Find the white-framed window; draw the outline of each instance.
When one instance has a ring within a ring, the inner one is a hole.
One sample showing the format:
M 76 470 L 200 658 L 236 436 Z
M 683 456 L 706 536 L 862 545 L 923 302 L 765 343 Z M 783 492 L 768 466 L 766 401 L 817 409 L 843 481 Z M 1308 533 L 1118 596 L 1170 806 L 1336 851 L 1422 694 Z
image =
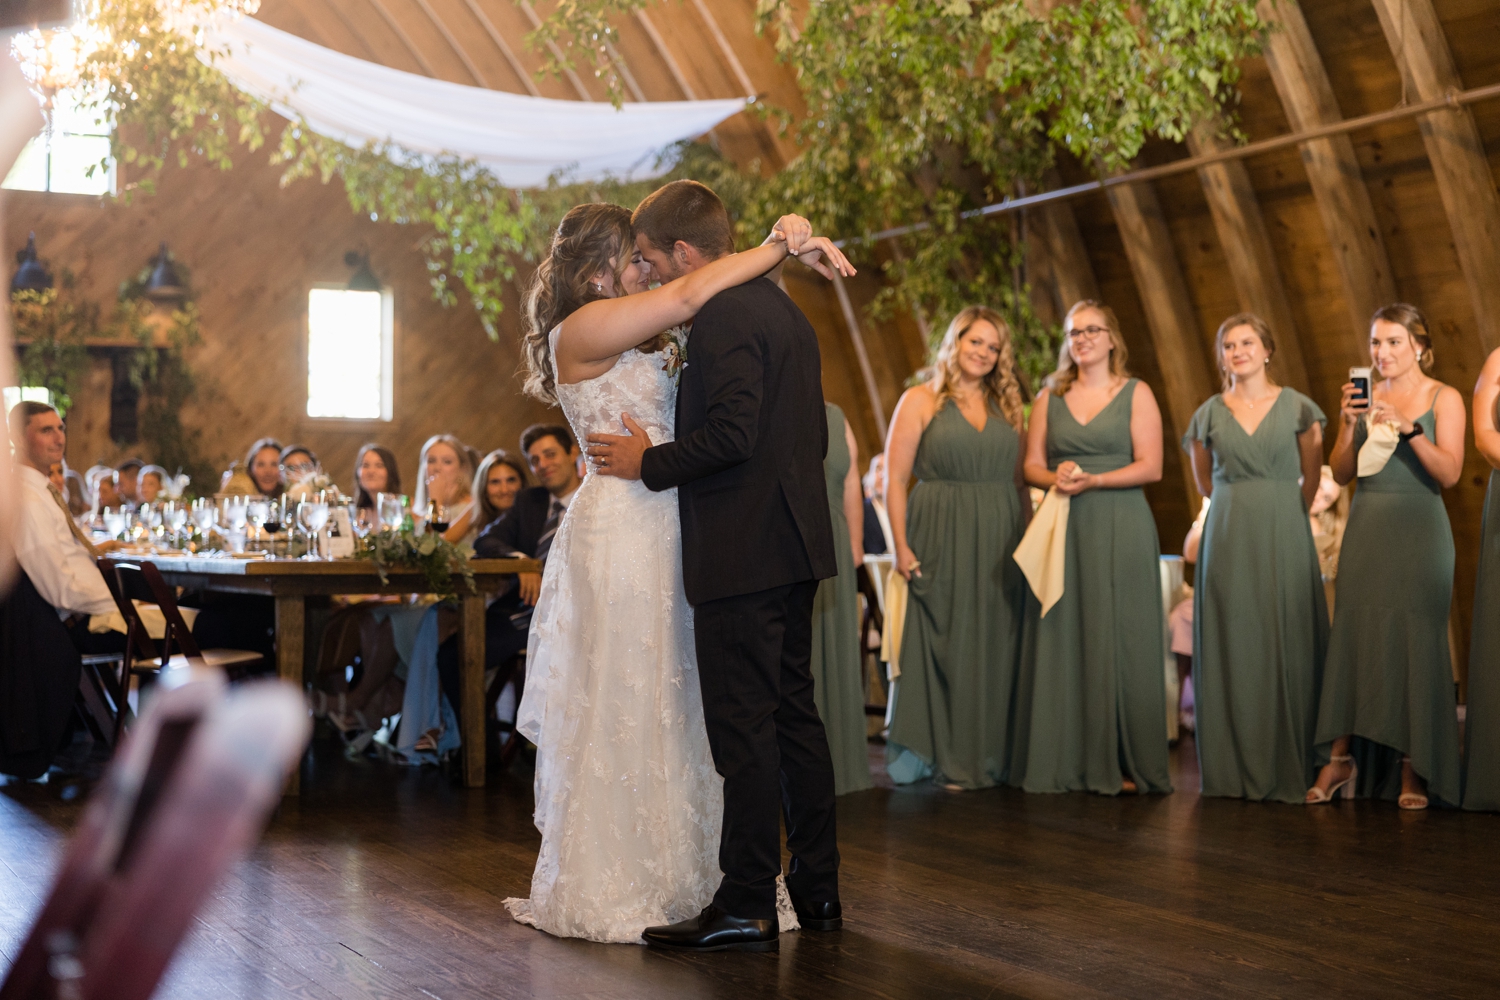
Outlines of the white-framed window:
M 64 90 L 56 94 L 44 131 L 28 142 L 1 186 L 7 189 L 92 195 L 112 194 L 115 189 L 115 164 L 110 155 L 110 135 L 107 127 L 95 121 L 99 112 L 80 108 L 78 93 Z
M 393 417 L 393 301 L 390 291 L 355 291 L 338 285 L 311 288 L 308 301 L 308 381 L 307 416 L 313 418 L 376 420 L 390 421 Z
M 14 406 L 23 401 L 34 401 L 54 406 L 51 391 L 45 387 L 37 386 L 5 386 L 3 390 L 3 398 L 4 410 L 7 415 Z

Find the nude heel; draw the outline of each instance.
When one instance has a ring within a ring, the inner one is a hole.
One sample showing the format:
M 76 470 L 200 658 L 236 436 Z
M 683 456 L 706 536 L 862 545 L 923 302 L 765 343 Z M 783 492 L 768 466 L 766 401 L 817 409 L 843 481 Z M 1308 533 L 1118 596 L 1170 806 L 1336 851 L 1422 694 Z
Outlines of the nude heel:
M 1305 804 L 1325 804 L 1340 796 L 1346 799 L 1352 799 L 1354 795 L 1354 782 L 1357 775 L 1357 765 L 1354 764 L 1352 754 L 1330 757 L 1330 763 L 1350 763 L 1350 772 L 1346 778 L 1334 784 L 1325 792 L 1316 785 L 1310 788 L 1305 795 Z

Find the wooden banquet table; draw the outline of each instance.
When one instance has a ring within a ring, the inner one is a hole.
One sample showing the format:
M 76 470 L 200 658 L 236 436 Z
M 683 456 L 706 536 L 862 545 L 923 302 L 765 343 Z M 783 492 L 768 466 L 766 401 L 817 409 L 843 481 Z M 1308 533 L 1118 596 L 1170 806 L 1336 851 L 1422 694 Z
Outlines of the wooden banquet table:
M 383 585 L 372 561 L 353 559 L 322 561 L 158 555 L 137 558 L 154 563 L 170 585 L 221 593 L 271 596 L 274 600 L 278 675 L 302 691 L 304 682 L 304 648 L 307 598 L 338 595 L 431 593 L 432 589 L 418 570 L 390 569 Z M 541 564 L 531 559 L 471 559 L 476 593 L 470 593 L 462 576 L 454 575 L 453 584 L 460 607 L 459 656 L 462 693 L 461 722 L 464 782 L 471 788 L 485 784 L 485 716 L 484 693 L 485 596 L 503 589 L 505 576 L 521 572 L 540 572 Z M 300 770 L 294 771 L 285 790 L 288 795 L 300 794 Z

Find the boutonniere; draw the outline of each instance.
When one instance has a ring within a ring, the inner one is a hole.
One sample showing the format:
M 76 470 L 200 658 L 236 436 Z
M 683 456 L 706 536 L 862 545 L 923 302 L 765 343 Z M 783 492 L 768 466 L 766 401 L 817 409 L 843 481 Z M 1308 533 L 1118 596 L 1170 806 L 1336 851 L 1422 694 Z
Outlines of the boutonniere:
M 674 383 L 679 383 L 683 369 L 687 366 L 686 355 L 686 327 L 675 327 L 665 332 L 667 343 L 662 351 L 663 359 L 662 369 Z

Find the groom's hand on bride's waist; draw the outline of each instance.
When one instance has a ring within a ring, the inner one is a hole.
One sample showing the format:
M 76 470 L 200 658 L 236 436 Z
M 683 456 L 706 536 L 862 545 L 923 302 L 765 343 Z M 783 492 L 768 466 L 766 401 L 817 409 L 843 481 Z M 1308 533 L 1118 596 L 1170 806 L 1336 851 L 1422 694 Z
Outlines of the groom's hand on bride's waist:
M 638 481 L 641 477 L 642 454 L 652 445 L 647 432 L 627 414 L 622 414 L 622 421 L 629 433 L 625 435 L 592 434 L 587 437 L 589 461 L 600 474 Z

